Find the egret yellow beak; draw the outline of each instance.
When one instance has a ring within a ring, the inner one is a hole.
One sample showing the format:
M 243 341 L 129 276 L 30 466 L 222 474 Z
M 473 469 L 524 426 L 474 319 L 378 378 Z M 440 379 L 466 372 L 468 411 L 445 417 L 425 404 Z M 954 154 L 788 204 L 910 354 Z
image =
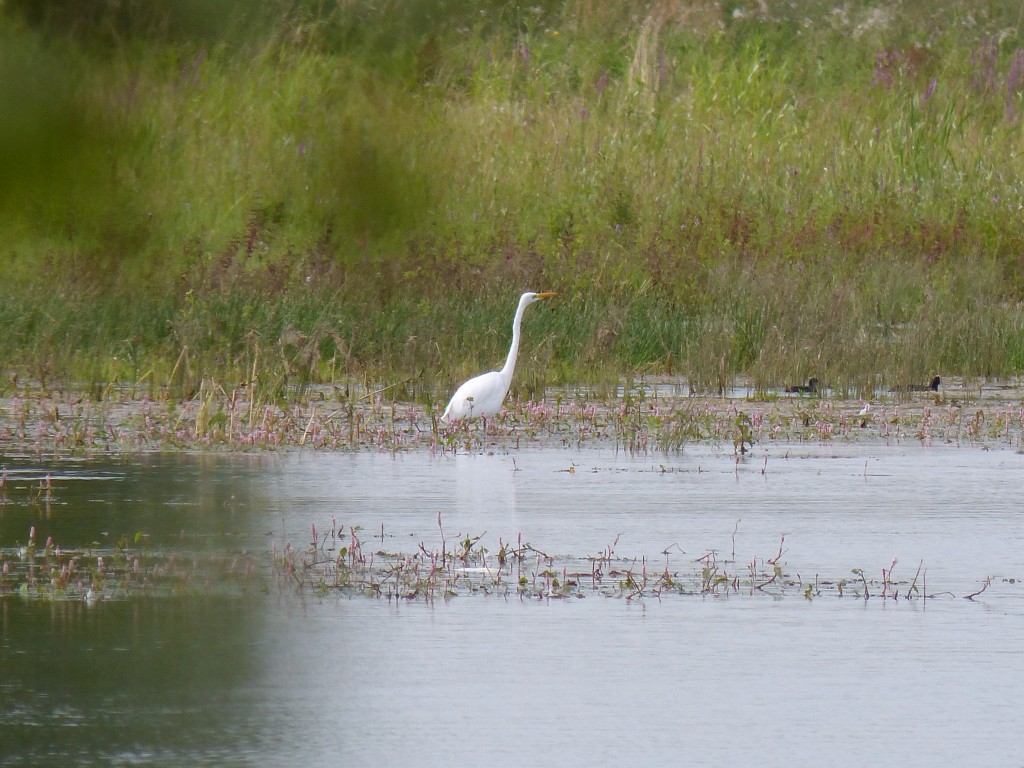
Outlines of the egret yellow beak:
M 557 293 L 552 291 L 542 292 L 537 293 L 537 299 L 544 299 L 552 297 L 557 295 Z

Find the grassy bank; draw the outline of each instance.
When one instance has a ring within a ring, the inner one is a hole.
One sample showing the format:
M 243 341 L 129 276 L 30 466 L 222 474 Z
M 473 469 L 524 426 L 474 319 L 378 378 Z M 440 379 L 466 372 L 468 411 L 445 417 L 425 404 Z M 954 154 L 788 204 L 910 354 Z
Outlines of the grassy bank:
M 558 290 L 558 301 L 527 316 L 520 387 L 599 380 L 633 372 L 673 373 L 709 390 L 742 374 L 767 387 L 815 376 L 843 389 L 929 378 L 935 372 L 971 377 L 1015 376 L 1024 366 L 1024 189 L 1024 68 L 1019 3 L 849 4 L 807 2 L 796 3 L 551 2 L 513 8 L 501 3 L 350 3 L 337 10 L 306 2 L 247 18 L 230 2 L 215 3 L 199 26 L 184 4 L 168 6 L 166 18 L 114 15 L 101 4 L 55 4 L 48 15 L 15 1 L 0 15 L 0 96 L 21 107 L 0 123 L 0 229 L 3 233 L 0 356 L 10 381 L 77 382 L 98 391 L 108 381 L 126 381 L 185 396 L 205 379 L 284 392 L 287 385 L 360 379 L 442 387 L 502 360 L 516 297 L 524 288 Z

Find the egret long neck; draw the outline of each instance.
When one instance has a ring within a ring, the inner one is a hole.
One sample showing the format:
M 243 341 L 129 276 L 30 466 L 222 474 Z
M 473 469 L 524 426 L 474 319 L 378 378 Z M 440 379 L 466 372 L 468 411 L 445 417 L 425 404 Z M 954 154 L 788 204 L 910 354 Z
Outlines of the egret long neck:
M 499 372 L 506 383 L 510 382 L 516 365 L 520 341 L 522 318 L 528 303 L 520 303 L 513 321 L 513 330 L 511 346 L 504 367 Z

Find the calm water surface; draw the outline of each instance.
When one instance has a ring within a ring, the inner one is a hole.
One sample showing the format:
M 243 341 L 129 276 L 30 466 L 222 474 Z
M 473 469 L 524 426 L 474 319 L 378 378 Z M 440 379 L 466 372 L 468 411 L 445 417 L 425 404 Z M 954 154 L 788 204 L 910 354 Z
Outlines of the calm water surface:
M 731 454 L 698 445 L 671 456 L 552 449 L 481 455 L 294 454 L 275 456 L 157 456 L 50 464 L 4 456 L 8 502 L 0 507 L 0 546 L 10 559 L 31 526 L 65 546 L 112 546 L 111 538 L 144 530 L 154 548 L 186 552 L 250 552 L 266 563 L 275 544 L 308 545 L 311 527 L 360 526 L 377 548 L 410 552 L 469 534 L 490 550 L 518 537 L 557 558 L 606 552 L 685 570 L 711 549 L 738 562 L 774 557 L 785 534 L 782 563 L 804 579 L 847 578 L 858 567 L 877 579 L 896 557 L 895 576 L 909 579 L 923 560 L 933 601 L 898 600 L 735 594 L 717 597 L 673 596 L 632 602 L 599 595 L 550 601 L 469 594 L 430 603 L 294 593 L 272 585 L 251 594 L 50 603 L 0 596 L 0 762 L 4 765 L 534 765 L 685 764 L 832 765 L 1024 765 L 1019 694 L 1024 678 L 1024 529 L 1018 491 L 1024 458 L 1012 450 L 907 446 L 772 446 L 737 464 Z M 54 491 L 47 505 L 32 490 L 49 472 Z M 990 575 L 993 585 L 973 602 L 962 599 Z

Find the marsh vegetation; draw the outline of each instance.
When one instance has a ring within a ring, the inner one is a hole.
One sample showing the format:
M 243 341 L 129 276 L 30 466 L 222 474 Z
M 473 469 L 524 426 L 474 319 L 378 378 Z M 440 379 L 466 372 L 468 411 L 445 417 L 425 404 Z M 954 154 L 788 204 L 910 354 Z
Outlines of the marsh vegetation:
M 2 124 L 0 325 L 5 389 L 64 381 L 99 395 L 111 383 L 188 400 L 213 385 L 279 401 L 305 385 L 364 382 L 369 388 L 413 380 L 420 392 L 446 388 L 500 361 L 507 346 L 507 307 L 523 289 L 559 291 L 556 304 L 532 317 L 514 395 L 535 400 L 546 385 L 618 382 L 622 374 L 679 374 L 698 392 L 717 391 L 743 376 L 765 389 L 815 377 L 851 393 L 949 374 L 979 381 L 1018 374 L 1024 365 L 1022 132 L 1024 65 L 1019 3 L 946 1 L 895 9 L 888 3 L 649 2 L 426 5 L 300 2 L 256 11 L 225 0 L 198 21 L 183 4 L 123 13 L 103 3 L 6 3 L 0 17 L 0 97 L 19 106 Z

